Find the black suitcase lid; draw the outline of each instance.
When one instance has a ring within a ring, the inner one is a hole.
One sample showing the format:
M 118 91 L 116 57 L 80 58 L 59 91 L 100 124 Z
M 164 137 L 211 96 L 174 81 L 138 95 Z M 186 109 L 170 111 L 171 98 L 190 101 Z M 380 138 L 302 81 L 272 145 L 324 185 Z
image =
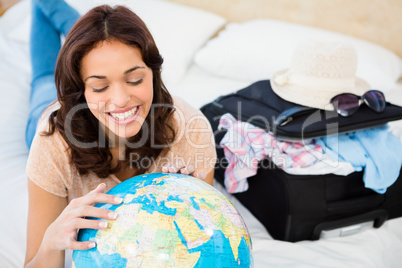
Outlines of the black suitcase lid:
M 394 105 L 388 102 L 384 111 L 380 113 L 375 112 L 364 104 L 362 104 L 356 113 L 348 117 L 339 116 L 335 111 L 326 111 L 313 108 L 303 109 L 296 116 L 285 119 L 281 114 L 291 108 L 296 109 L 303 107 L 296 104 L 286 101 L 275 94 L 272 90 L 269 80 L 262 80 L 236 92 L 220 97 L 210 104 L 216 109 L 232 114 L 236 119 L 248 122 L 273 133 L 278 139 L 295 140 L 307 139 L 348 132 L 382 125 L 390 121 L 402 119 L 402 107 Z

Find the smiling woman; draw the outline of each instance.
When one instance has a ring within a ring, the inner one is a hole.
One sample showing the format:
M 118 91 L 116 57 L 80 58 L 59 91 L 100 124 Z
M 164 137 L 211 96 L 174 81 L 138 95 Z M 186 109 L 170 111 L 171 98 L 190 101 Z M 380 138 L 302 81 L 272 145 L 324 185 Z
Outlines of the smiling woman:
M 62 0 L 34 0 L 31 45 L 33 75 L 30 119 L 27 128 L 27 143 L 32 141 L 27 167 L 29 194 L 29 205 L 26 262 L 26 267 L 59 267 L 63 265 L 65 249 L 88 249 L 95 246 L 92 242 L 76 242 L 77 230 L 83 228 L 102 229 L 107 228 L 107 222 L 85 218 L 94 217 L 109 220 L 117 219 L 112 211 L 92 207 L 94 203 L 120 204 L 121 200 L 103 192 L 134 175 L 157 172 L 178 172 L 191 175 L 212 184 L 216 155 L 212 130 L 206 118 L 198 111 L 179 98 L 171 96 L 161 80 L 161 68 L 163 60 L 153 39 L 145 24 L 135 13 L 124 7 L 99 6 L 92 9 L 74 24 L 77 13 Z M 50 116 L 41 118 L 38 130 L 32 140 L 37 121 L 42 111 L 55 97 L 57 91 L 57 101 L 48 108 Z M 59 54 L 60 41 L 59 32 L 68 33 Z
M 137 134 L 140 130 L 150 110 L 153 99 L 153 78 L 152 71 L 142 60 L 140 49 L 134 47 L 128 46 L 118 41 L 104 41 L 87 54 L 82 60 L 81 74 L 85 84 L 85 98 L 93 115 L 111 132 L 115 134 L 119 137 L 129 138 Z

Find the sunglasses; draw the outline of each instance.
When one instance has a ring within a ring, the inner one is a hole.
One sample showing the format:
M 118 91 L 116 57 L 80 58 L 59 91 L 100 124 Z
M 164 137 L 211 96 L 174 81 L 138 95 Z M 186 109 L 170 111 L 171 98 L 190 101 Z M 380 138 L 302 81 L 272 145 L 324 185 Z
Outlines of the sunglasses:
M 330 103 L 332 104 L 339 115 L 346 117 L 353 115 L 359 108 L 362 103 L 364 103 L 370 108 L 375 111 L 379 113 L 384 111 L 386 106 L 385 96 L 381 91 L 375 90 L 369 90 L 361 96 L 361 97 L 351 93 L 344 93 L 337 95 L 331 99 Z
M 386 106 L 385 96 L 381 91 L 375 90 L 371 90 L 364 93 L 361 97 L 351 93 L 343 93 L 335 96 L 330 101 L 338 114 L 344 117 L 350 116 L 354 114 L 359 108 L 362 103 L 366 103 L 366 105 L 375 111 L 380 113 L 384 111 Z M 279 126 L 284 126 L 293 120 L 297 116 L 307 114 L 311 114 L 318 109 L 309 107 L 302 106 L 295 106 L 286 110 L 276 117 L 274 121 L 274 125 Z

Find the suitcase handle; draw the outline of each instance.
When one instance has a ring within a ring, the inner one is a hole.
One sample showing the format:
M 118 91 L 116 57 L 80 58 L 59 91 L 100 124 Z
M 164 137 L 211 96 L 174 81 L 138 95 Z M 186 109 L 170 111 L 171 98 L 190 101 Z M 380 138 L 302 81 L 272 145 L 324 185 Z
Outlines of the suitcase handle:
M 331 230 L 345 227 L 366 222 L 373 221 L 374 219 L 373 228 L 377 228 L 381 227 L 384 222 L 388 219 L 388 211 L 381 209 L 351 217 L 345 218 L 338 220 L 329 221 L 320 223 L 315 226 L 311 239 L 314 240 L 318 240 L 322 231 L 327 230 Z
M 327 208 L 330 215 L 336 214 L 340 214 L 349 213 L 357 211 L 358 212 L 366 210 L 371 210 L 376 208 L 380 205 L 385 201 L 385 196 L 380 194 L 374 195 L 369 195 L 362 197 L 333 202 L 327 203 Z

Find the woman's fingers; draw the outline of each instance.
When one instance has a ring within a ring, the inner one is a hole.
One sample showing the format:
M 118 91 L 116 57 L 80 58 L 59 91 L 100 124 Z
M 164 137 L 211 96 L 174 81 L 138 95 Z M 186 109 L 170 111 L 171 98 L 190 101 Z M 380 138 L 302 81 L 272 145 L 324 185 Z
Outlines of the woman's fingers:
M 202 172 L 200 173 L 195 172 L 195 169 L 193 165 L 191 165 L 185 166 L 182 162 L 178 162 L 175 164 L 170 163 L 162 167 L 162 172 L 176 173 L 179 172 L 182 174 L 189 175 L 195 177 L 204 181 L 206 180 L 206 174 Z
M 94 198 L 96 203 L 103 203 L 118 204 L 122 202 L 124 200 L 121 198 L 116 196 L 105 194 L 104 194 L 106 189 L 106 185 L 105 183 L 101 183 L 92 191 L 90 192 L 86 195 L 84 197 L 88 196 L 92 198 Z
M 166 165 L 162 167 L 162 172 L 166 172 L 165 173 L 169 172 L 169 165 Z
M 180 173 L 189 175 L 194 172 L 194 167 L 191 165 L 186 166 L 184 162 L 183 161 L 179 161 L 175 163 L 169 163 L 163 166 L 162 168 L 162 172 L 176 173 L 180 172 Z
M 162 171 L 165 172 L 173 173 L 177 173 L 183 168 L 185 168 L 185 163 L 182 161 L 180 160 L 175 163 L 169 163 L 162 167 Z
M 96 220 L 80 218 L 78 218 L 72 221 L 72 227 L 75 229 L 106 229 L 108 226 L 108 221 L 100 220 Z
M 79 217 L 90 217 L 106 219 L 111 220 L 115 220 L 117 217 L 117 213 L 111 210 L 100 208 L 95 207 L 91 206 L 81 206 L 75 210 L 77 214 L 76 216 Z
M 106 188 L 106 184 L 104 183 L 100 183 L 98 186 L 87 194 L 88 195 L 92 194 L 93 196 L 96 193 L 105 193 Z
M 192 174 L 194 177 L 202 180 L 205 181 L 207 176 L 205 173 L 201 172 L 199 173 L 194 173 Z
M 92 241 L 79 242 L 71 240 L 68 246 L 68 248 L 71 250 L 85 250 L 93 248 L 96 246 L 96 243 Z
M 194 173 L 195 171 L 194 166 L 192 165 L 190 165 L 186 167 L 182 167 L 180 170 L 180 173 L 183 174 L 190 175 Z
M 107 228 L 109 220 L 115 220 L 117 217 L 117 213 L 111 210 L 95 207 L 92 205 L 96 203 L 120 204 L 123 200 L 122 198 L 104 193 L 106 189 L 106 185 L 102 182 L 93 190 L 84 196 L 72 200 L 54 222 L 49 227 L 46 232 L 48 239 L 54 248 L 61 250 L 68 248 L 82 250 L 88 249 L 96 245 L 90 241 L 80 242 L 76 242 L 78 229 L 103 229 Z M 100 218 L 97 220 L 92 218 Z
M 182 168 L 185 167 L 177 164 L 169 164 L 162 167 L 162 170 L 163 172 L 176 173 Z
M 105 189 L 105 187 L 104 183 L 101 183 L 97 188 L 85 195 L 79 198 L 73 199 L 69 204 L 73 207 L 79 207 L 83 205 L 93 205 L 96 203 L 105 203 L 117 205 L 121 203 L 124 200 L 120 197 L 111 195 L 103 193 Z
M 92 206 L 96 203 L 105 203 L 117 205 L 121 203 L 123 199 L 119 197 L 107 194 L 101 193 L 93 192 L 81 197 L 71 200 L 70 205 L 73 207 L 79 207 L 84 205 L 88 205 Z
M 106 184 L 104 183 L 100 183 L 95 189 L 90 192 L 90 193 L 97 192 L 104 193 L 106 188 Z

